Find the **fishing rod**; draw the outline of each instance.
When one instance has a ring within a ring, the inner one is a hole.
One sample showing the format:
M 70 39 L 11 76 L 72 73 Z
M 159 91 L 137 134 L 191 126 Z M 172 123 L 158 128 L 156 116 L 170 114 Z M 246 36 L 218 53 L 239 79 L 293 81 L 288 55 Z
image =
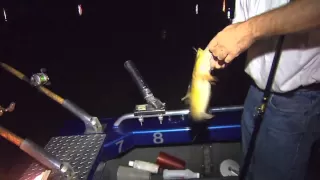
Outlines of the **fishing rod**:
M 13 133 L 7 129 L 1 126 L 0 127 L 0 136 L 17 146 L 24 152 L 26 153 L 51 170 L 55 172 L 59 172 L 59 174 L 62 174 L 65 179 L 70 180 L 72 179 L 75 174 L 74 170 L 73 169 L 70 164 L 65 162 L 61 162 L 55 157 L 48 153 L 42 148 L 38 145 L 32 141 L 28 139 L 24 139 Z
M 18 147 L 24 152 L 29 155 L 48 168 L 53 171 L 63 175 L 64 178 L 68 180 L 70 179 L 71 180 L 75 174 L 73 169 L 70 165 L 70 164 L 65 162 L 61 162 L 55 157 L 48 153 L 42 148 L 31 140 L 22 138 L 5 128 L 0 125 L 0 136 L 12 143 Z M 4 107 L 0 106 L 0 116 L 2 116 L 4 112 L 13 112 L 15 108 L 15 103 L 13 102 L 6 108 L 2 108 Z
M 278 40 L 276 47 L 275 55 L 272 63 L 266 86 L 261 104 L 257 109 L 257 114 L 254 119 L 254 123 L 255 122 L 253 131 L 249 144 L 248 150 L 245 156 L 244 162 L 242 168 L 240 168 L 239 180 L 244 180 L 248 172 L 251 162 L 255 148 L 255 143 L 262 123 L 264 114 L 268 103 L 271 92 L 272 86 L 275 76 L 278 64 L 280 60 L 281 50 L 282 45 L 284 40 L 284 35 L 281 35 Z
M 46 73 L 45 75 L 45 70 L 41 68 L 41 73 L 39 73 L 32 75 L 31 79 L 30 79 L 22 73 L 14 68 L 4 63 L 0 62 L 0 66 L 5 70 L 9 72 L 16 77 L 26 82 L 37 89 L 42 93 L 44 94 L 71 112 L 79 118 L 85 123 L 86 130 L 85 131 L 86 134 L 95 133 L 102 133 L 103 129 L 100 122 L 98 118 L 90 115 L 71 101 L 67 99 L 65 99 L 43 86 L 43 85 L 47 85 L 50 84 L 49 78 Z

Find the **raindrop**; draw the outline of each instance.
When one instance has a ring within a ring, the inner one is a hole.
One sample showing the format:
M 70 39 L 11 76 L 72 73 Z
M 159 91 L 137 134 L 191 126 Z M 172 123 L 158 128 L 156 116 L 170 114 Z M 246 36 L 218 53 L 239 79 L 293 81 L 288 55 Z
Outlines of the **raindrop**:
M 167 32 L 164 28 L 161 32 L 161 36 L 164 41 L 167 37 Z
M 3 10 L 4 20 L 7 21 L 7 15 L 5 9 L 3 7 Z
M 78 10 L 79 16 L 82 16 L 83 12 L 83 9 L 81 4 L 78 5 Z
M 198 14 L 198 4 L 196 4 L 195 9 L 195 13 Z

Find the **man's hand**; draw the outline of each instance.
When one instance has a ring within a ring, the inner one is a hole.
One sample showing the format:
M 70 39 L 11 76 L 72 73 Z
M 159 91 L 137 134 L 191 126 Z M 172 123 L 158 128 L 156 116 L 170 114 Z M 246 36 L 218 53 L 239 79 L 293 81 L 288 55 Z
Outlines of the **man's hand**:
M 226 67 L 224 65 L 229 63 L 235 58 L 250 47 L 255 41 L 256 40 L 253 33 L 252 34 L 252 30 L 247 22 L 244 22 L 240 23 L 236 23 L 228 26 L 221 31 L 212 39 L 207 47 L 211 52 L 214 58 L 213 64 L 213 68 L 214 68 L 218 69 Z
M 220 32 L 212 39 L 207 48 L 211 51 L 216 60 L 213 64 L 213 68 L 224 68 L 226 65 L 219 65 L 217 58 L 225 63 L 230 63 L 233 59 L 246 50 L 258 39 L 274 36 L 311 30 L 320 26 L 319 18 L 320 18 L 320 0 L 297 0 L 280 7 L 251 18 L 244 22 L 233 24 L 228 26 Z

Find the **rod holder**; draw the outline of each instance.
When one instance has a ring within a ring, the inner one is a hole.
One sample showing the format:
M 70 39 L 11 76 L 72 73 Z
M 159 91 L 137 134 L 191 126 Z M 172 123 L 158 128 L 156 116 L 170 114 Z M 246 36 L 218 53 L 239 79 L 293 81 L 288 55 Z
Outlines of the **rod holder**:
M 96 117 L 91 116 L 86 112 L 82 109 L 67 99 L 65 99 L 62 104 L 62 106 L 71 112 L 78 117 L 84 122 L 85 126 L 85 134 L 98 133 L 103 133 L 103 128 L 98 118 Z
M 63 175 L 64 179 L 71 180 L 75 174 L 74 170 L 73 169 L 70 164 L 65 162 L 61 162 L 55 157 L 48 153 L 42 148 L 30 140 L 26 139 L 25 139 L 20 146 L 20 149 L 32 157 L 45 166 L 51 170 L 61 173 Z
M 134 61 L 129 60 L 124 63 L 124 66 L 127 71 L 128 71 L 136 85 L 138 86 L 139 90 L 143 97 L 147 102 L 149 104 L 153 106 L 153 108 L 158 109 L 164 109 L 165 107 L 165 103 L 162 103 L 159 99 L 155 98 L 153 94 L 148 86 L 145 82 L 143 78 L 133 62 Z
M 64 180 L 71 180 L 74 176 L 75 175 L 74 170 L 69 163 L 65 162 L 62 162 L 59 160 L 54 156 L 46 151 L 41 147 L 32 141 L 28 139 L 23 139 L 17 135 L 5 128 L 1 126 L 0 127 L 0 136 L 4 138 L 18 147 L 24 152 L 29 155 L 43 165 L 60 175 L 62 175 Z

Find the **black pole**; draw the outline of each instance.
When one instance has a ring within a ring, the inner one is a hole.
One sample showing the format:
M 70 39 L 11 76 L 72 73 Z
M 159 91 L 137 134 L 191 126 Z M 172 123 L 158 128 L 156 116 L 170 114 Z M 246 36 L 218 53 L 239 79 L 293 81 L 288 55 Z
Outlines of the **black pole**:
M 147 102 L 149 104 L 153 106 L 153 108 L 157 109 L 161 109 L 165 108 L 165 104 L 160 101 L 159 99 L 155 98 L 153 94 L 148 86 L 142 77 L 138 70 L 134 64 L 131 60 L 129 60 L 124 63 L 124 66 L 131 76 L 133 80 L 139 89 L 143 97 Z
M 260 129 L 263 118 L 267 104 L 268 103 L 271 92 L 272 85 L 273 83 L 277 68 L 280 58 L 281 53 L 281 49 L 284 39 L 284 35 L 282 35 L 278 40 L 276 47 L 276 50 L 272 65 L 270 71 L 264 94 L 261 105 L 257 110 L 257 114 L 254 119 L 255 123 L 252 135 L 249 144 L 248 150 L 246 154 L 242 168 L 240 169 L 239 180 L 244 180 L 248 172 L 251 162 L 252 157 L 255 149 L 255 144 L 258 133 Z

